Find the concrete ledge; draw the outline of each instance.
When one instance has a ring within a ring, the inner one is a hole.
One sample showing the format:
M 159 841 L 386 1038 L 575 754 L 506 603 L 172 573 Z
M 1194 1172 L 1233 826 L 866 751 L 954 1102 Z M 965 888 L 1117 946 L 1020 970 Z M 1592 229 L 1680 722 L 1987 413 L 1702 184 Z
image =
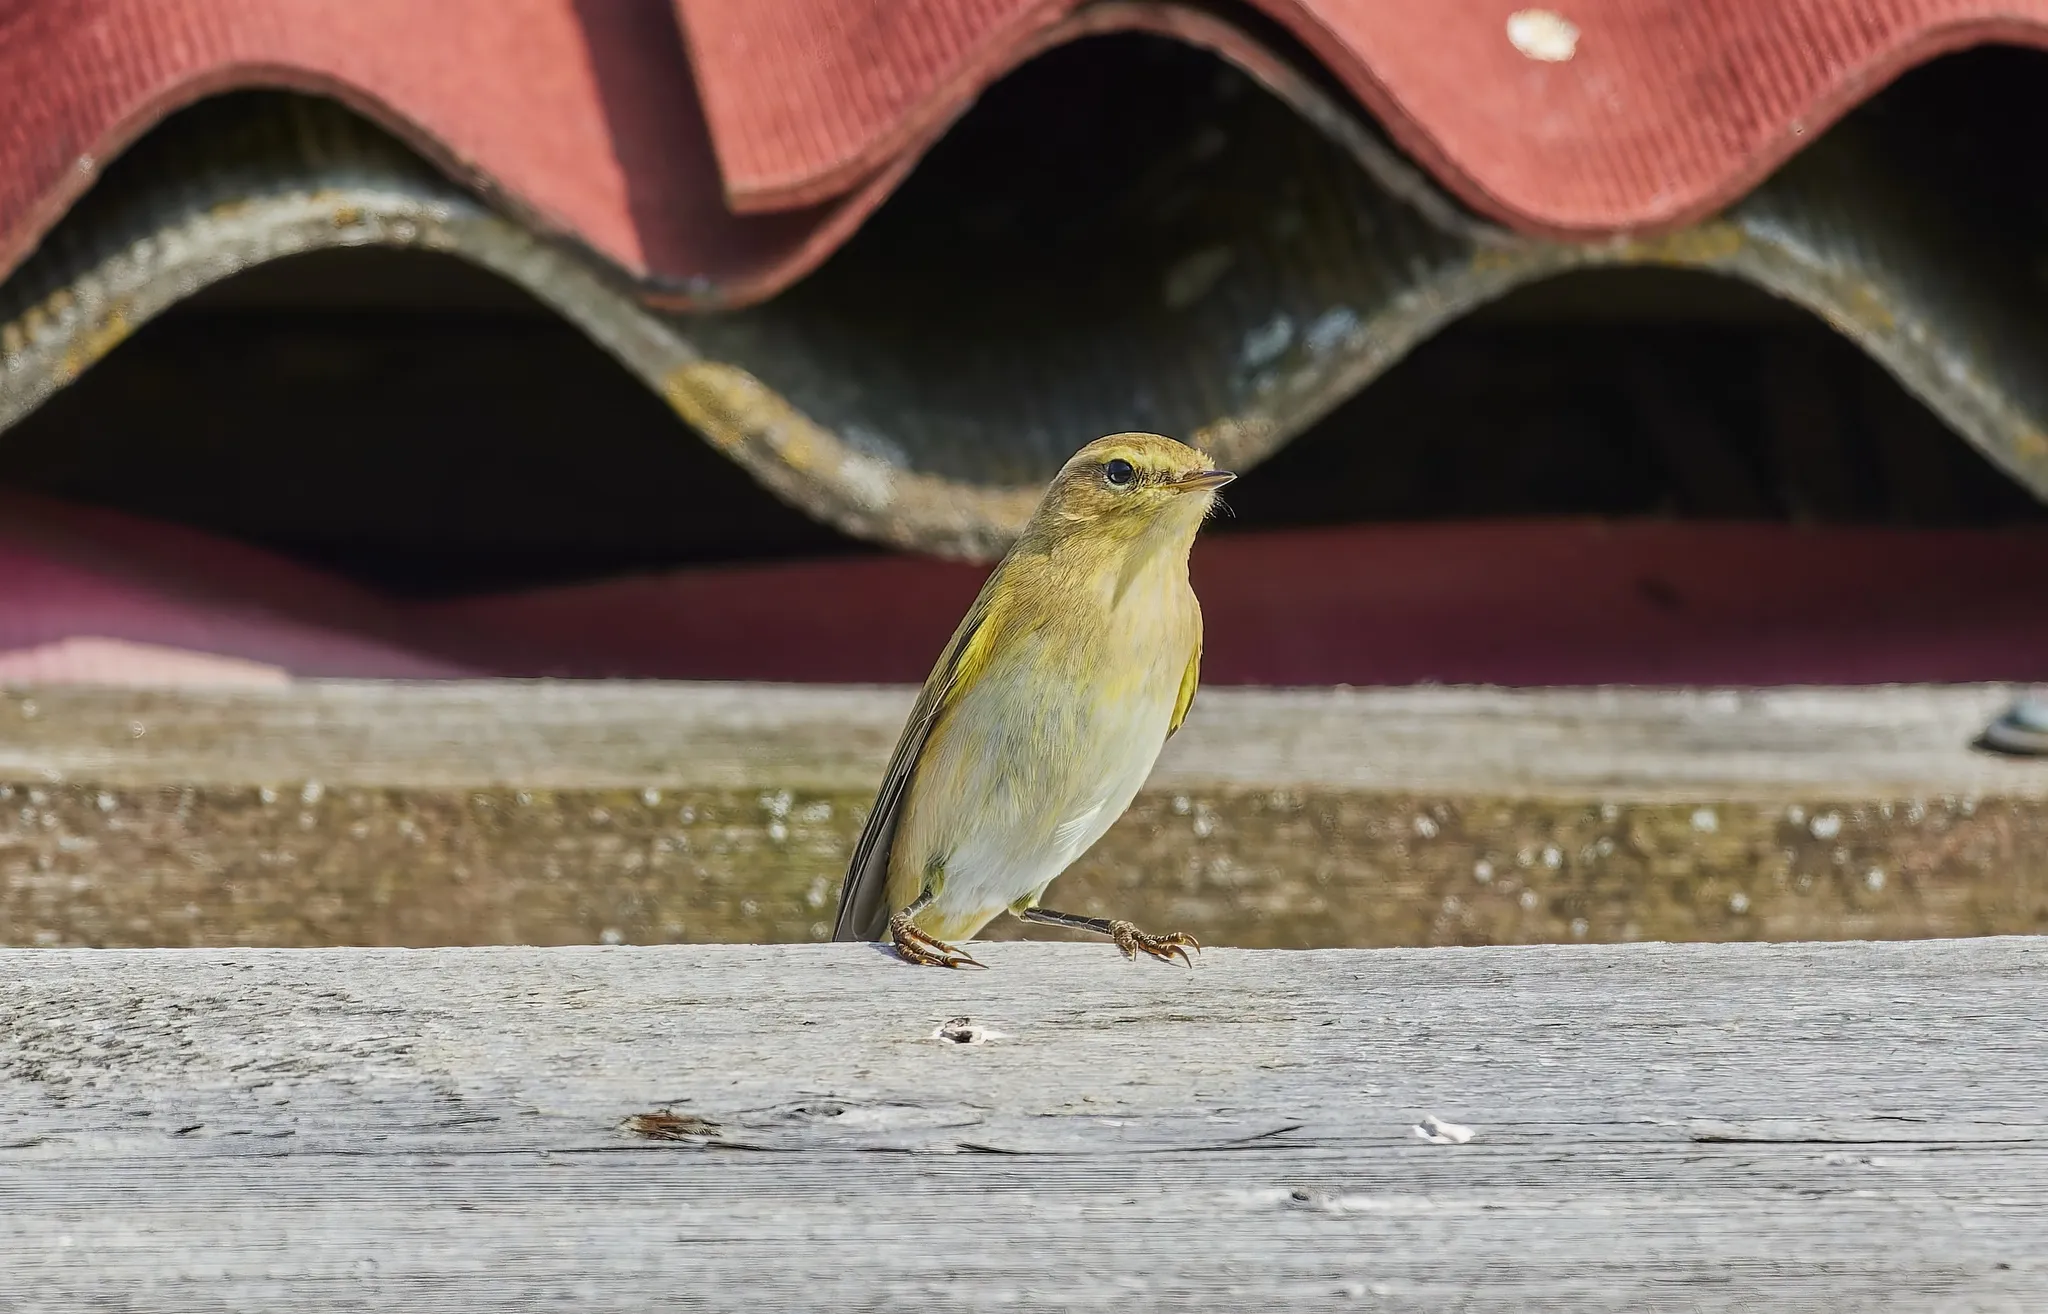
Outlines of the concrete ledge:
M 2038 1308 L 2048 1299 L 2048 1263 L 2038 1242 L 2048 1201 L 2047 939 L 1889 943 L 1212 953 L 1193 970 L 1124 962 L 1105 945 L 987 945 L 985 974 L 912 969 L 869 946 L 363 951 L 11 952 L 0 956 L 0 1305 L 11 1310 L 425 1310 L 936 1307 L 1545 1309 Z

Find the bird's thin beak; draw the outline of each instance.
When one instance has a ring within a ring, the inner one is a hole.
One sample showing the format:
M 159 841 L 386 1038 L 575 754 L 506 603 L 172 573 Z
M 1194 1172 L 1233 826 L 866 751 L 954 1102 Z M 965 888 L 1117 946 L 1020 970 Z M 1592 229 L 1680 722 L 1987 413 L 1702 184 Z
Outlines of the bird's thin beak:
M 1182 476 L 1173 482 L 1172 487 L 1178 491 L 1214 490 L 1222 487 L 1233 481 L 1237 477 L 1234 472 L 1219 470 L 1201 470 Z

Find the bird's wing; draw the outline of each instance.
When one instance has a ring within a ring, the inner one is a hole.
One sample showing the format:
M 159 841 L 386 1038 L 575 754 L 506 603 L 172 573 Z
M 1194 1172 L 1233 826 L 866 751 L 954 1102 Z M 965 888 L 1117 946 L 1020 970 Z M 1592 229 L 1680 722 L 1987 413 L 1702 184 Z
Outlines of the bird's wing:
M 1181 726 L 1190 708 L 1198 686 L 1201 655 L 1201 645 L 1198 637 L 1183 675 L 1167 733 L 1169 740 Z
M 986 661 L 994 631 L 991 600 L 999 571 L 989 579 L 951 638 L 919 696 L 890 762 L 873 808 L 856 843 L 842 888 L 833 939 L 842 942 L 880 939 L 887 924 L 886 889 L 895 834 L 919 758 L 932 729 L 956 693 Z

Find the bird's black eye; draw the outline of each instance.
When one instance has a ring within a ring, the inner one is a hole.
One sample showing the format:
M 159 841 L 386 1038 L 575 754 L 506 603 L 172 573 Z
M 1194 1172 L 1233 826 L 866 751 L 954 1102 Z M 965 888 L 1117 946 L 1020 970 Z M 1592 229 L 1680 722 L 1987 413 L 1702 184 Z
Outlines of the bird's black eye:
M 1104 464 L 1105 477 L 1110 484 L 1121 487 L 1131 484 L 1136 476 L 1135 467 L 1128 461 L 1121 458 L 1114 458 Z

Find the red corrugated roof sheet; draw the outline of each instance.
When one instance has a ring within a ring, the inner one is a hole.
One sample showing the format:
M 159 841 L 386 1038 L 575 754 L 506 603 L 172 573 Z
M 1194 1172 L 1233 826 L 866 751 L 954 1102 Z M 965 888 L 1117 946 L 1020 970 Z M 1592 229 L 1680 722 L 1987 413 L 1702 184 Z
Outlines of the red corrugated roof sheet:
M 749 300 L 801 274 L 846 233 L 980 88 L 1047 43 L 1114 26 L 1177 30 L 1252 65 L 1272 56 L 1227 15 L 1125 0 L 1079 8 L 1074 0 L 674 0 L 292 0 L 0 0 L 0 270 L 13 268 L 112 154 L 166 113 L 211 91 L 280 85 L 339 96 L 397 129 L 435 158 L 639 276 L 675 288 Z M 1325 64 L 1402 145 L 1477 211 L 1520 229 L 1582 236 L 1682 222 L 1721 207 L 1903 67 L 1965 44 L 2001 40 L 2048 46 L 2048 0 L 1576 0 L 1543 9 L 1502 0 L 1260 0 L 1248 6 Z
M 452 173 L 494 192 L 541 226 L 568 234 L 636 276 L 683 285 L 696 278 L 748 290 L 803 255 L 805 243 L 829 228 L 829 210 L 745 220 L 731 215 L 723 201 L 682 38 L 664 0 L 144 0 L 0 0 L 0 272 L 12 270 L 117 152 L 165 115 L 211 93 L 250 87 L 285 88 L 335 96 L 398 132 Z
M 2048 2 L 2021 0 L 1568 0 L 1548 8 L 1507 0 L 1255 0 L 1256 6 L 1325 64 L 1412 154 L 1476 209 L 1516 228 L 1581 236 L 1685 222 L 1725 206 L 1832 120 L 1909 65 L 1966 45 L 1991 41 L 2048 42 Z M 707 113 L 731 201 L 740 209 L 774 208 L 832 197 L 886 164 L 1081 8 L 1080 0 L 676 0 L 696 56 Z M 1164 5 L 1091 5 L 1097 27 L 1119 10 L 1133 26 Z

